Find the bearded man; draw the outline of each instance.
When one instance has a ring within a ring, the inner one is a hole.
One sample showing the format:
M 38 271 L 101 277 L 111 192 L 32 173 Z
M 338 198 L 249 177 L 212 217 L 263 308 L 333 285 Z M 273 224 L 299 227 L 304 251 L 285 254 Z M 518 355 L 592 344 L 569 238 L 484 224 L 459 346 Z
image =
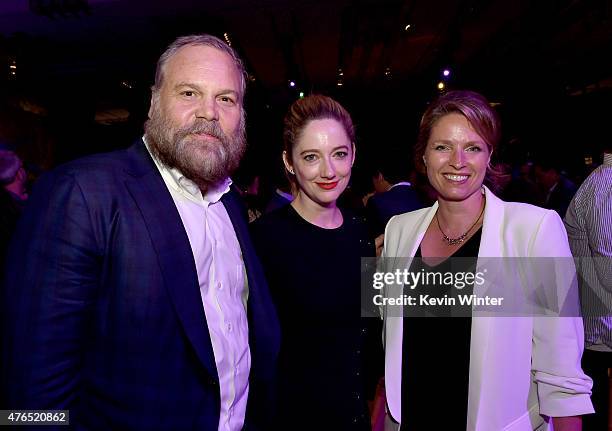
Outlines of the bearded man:
M 39 181 L 17 231 L 4 284 L 1 313 L 3 317 L 2 408 L 70 410 L 70 422 L 76 429 L 183 430 L 215 430 L 266 429 L 279 339 L 278 322 L 261 269 L 252 247 L 238 198 L 231 189 L 229 175 L 236 169 L 245 150 L 245 117 L 243 109 L 245 70 L 235 50 L 211 35 L 180 37 L 167 48 L 158 61 L 145 137 L 127 150 L 86 158 L 58 168 Z

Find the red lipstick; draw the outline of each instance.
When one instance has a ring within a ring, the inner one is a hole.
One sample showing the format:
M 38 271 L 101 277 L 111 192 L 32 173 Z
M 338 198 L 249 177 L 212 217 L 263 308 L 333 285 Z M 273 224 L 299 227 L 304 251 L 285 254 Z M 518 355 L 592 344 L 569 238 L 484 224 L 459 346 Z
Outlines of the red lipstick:
M 331 190 L 335 188 L 338 184 L 338 181 L 334 181 L 336 182 L 322 183 L 316 183 L 319 187 L 325 190 Z

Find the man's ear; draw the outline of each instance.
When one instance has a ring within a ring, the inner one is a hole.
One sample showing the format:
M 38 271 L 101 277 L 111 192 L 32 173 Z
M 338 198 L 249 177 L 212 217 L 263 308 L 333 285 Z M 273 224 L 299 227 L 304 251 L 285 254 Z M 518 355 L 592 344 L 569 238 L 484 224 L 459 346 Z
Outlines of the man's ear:
M 151 91 L 150 106 L 148 112 L 148 118 L 150 119 L 152 116 L 153 109 L 157 102 L 158 96 L 156 89 L 153 87 L 151 87 Z

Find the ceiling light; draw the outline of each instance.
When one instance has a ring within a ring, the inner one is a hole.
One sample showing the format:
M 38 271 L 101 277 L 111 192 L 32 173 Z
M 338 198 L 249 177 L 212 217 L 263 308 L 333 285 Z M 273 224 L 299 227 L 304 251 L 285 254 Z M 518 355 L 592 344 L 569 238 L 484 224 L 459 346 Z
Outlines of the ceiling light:
M 223 35 L 226 42 L 230 47 L 232 46 L 231 41 L 227 32 L 226 31 Z

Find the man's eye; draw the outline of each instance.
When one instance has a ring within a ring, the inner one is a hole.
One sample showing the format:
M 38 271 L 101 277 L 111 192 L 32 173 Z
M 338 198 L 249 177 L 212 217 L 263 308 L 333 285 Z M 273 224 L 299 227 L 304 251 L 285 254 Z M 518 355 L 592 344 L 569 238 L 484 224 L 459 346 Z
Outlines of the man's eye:
M 472 152 L 480 152 L 483 150 L 478 146 L 472 146 L 467 149 L 467 151 Z
M 313 154 L 307 154 L 309 155 L 305 155 L 303 158 L 305 161 L 310 162 L 316 160 L 316 156 Z
M 338 158 L 344 158 L 348 156 L 348 152 L 344 151 L 339 151 L 335 153 L 335 156 Z
M 183 94 L 181 95 L 188 97 L 192 97 L 196 94 L 195 93 L 194 91 L 187 90 L 180 93 Z
M 221 96 L 219 99 L 220 101 L 224 103 L 233 104 L 234 102 L 234 101 L 231 97 L 227 96 Z
M 445 150 L 447 147 L 444 145 L 436 145 L 434 148 L 434 150 L 439 151 Z

